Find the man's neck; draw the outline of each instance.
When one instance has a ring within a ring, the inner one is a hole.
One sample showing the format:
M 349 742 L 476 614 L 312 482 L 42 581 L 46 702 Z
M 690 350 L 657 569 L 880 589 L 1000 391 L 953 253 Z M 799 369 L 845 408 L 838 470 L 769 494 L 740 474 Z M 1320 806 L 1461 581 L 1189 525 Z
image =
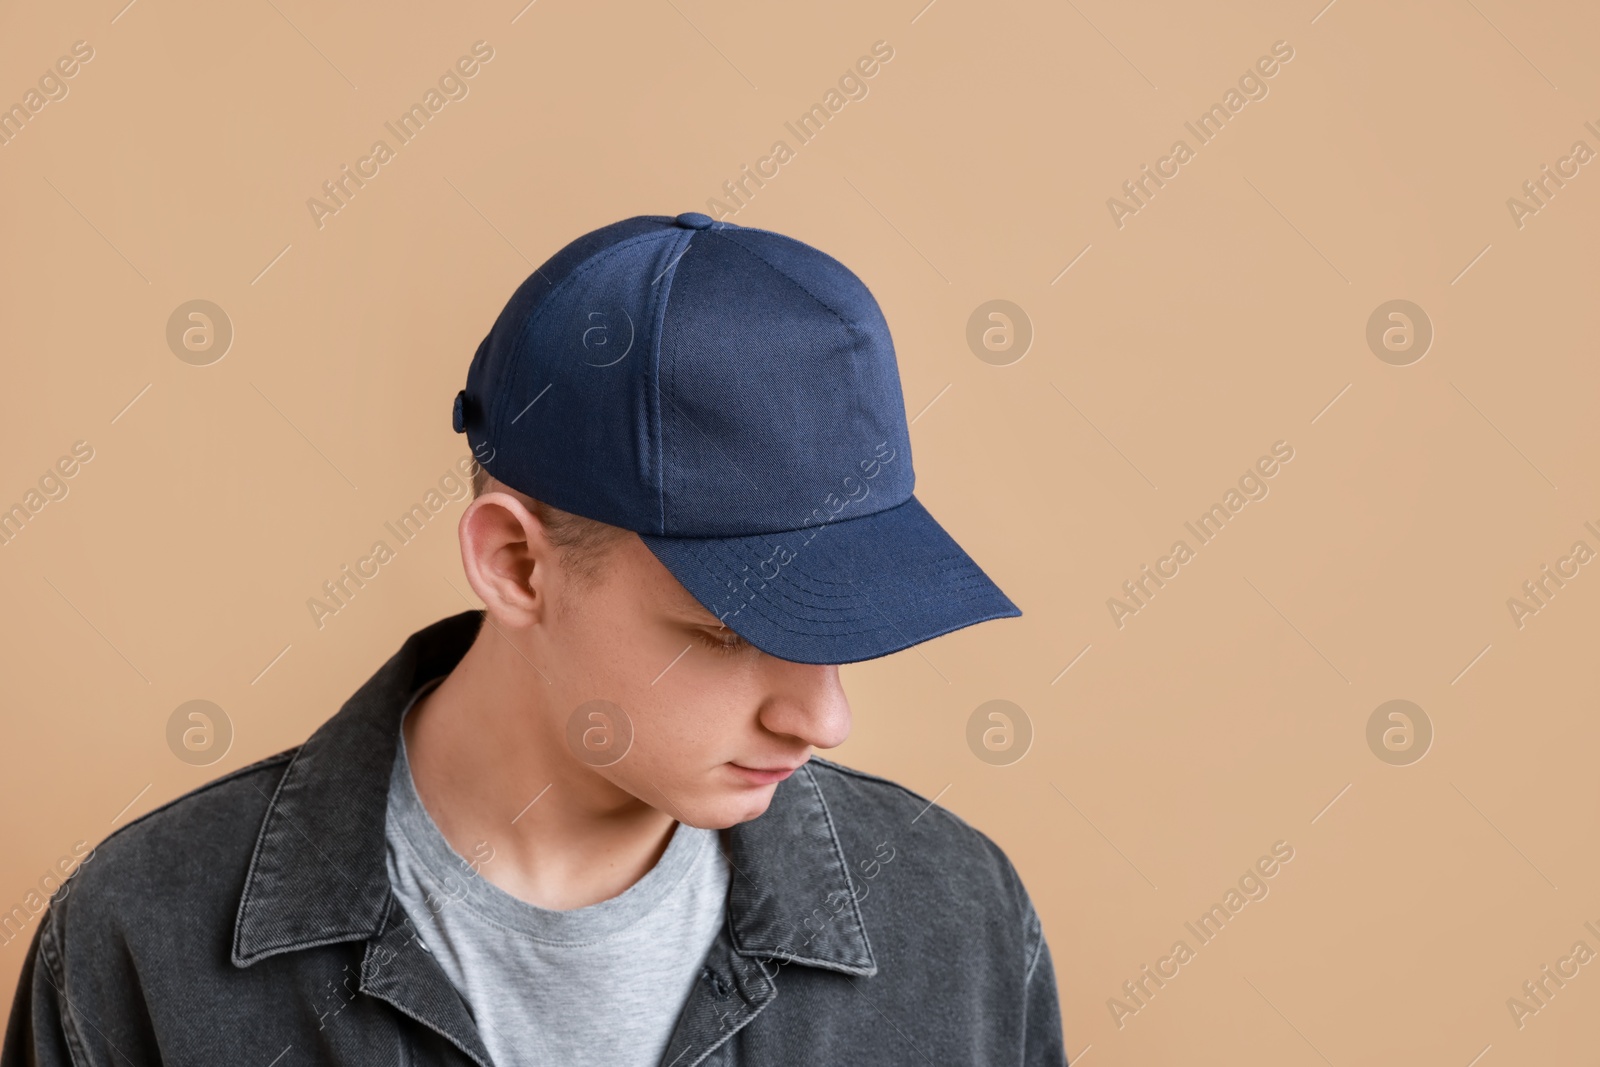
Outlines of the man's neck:
M 564 744 L 560 712 L 540 702 L 546 684 L 500 634 L 486 626 L 455 670 L 414 705 L 403 723 L 408 757 L 419 798 L 451 847 L 491 883 L 518 898 L 544 908 L 567 910 L 614 898 L 643 877 L 662 856 L 677 824 L 673 818 L 623 791 L 571 757 Z

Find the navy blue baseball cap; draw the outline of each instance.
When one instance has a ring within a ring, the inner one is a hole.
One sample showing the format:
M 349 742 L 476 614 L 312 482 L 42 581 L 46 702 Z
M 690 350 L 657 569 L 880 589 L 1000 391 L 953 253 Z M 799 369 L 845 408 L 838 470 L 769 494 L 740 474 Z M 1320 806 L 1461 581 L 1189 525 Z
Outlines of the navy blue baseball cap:
M 562 510 L 633 531 L 697 601 L 753 646 L 794 662 L 841 664 L 882 656 L 981 621 L 1022 613 L 916 499 L 907 421 L 891 335 L 878 304 L 862 281 L 832 257 L 789 236 L 690 213 L 627 218 L 578 237 L 522 282 L 475 353 L 452 417 L 481 464 L 500 482 Z

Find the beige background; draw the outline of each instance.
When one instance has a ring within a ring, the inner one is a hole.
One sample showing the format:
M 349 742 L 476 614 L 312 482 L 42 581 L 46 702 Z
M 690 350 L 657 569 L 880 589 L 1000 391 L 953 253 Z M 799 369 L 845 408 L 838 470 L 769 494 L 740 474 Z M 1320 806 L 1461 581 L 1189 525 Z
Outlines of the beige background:
M 0 759 L 0 906 L 16 905 L 57 858 L 214 776 L 301 741 L 420 625 L 466 608 L 451 506 L 319 631 L 305 603 L 467 452 L 447 414 L 477 342 L 530 267 L 582 232 L 629 214 L 695 211 L 783 138 L 796 153 L 734 218 L 806 239 L 850 264 L 879 296 L 898 343 L 921 498 L 1026 611 L 1023 618 L 981 625 L 845 672 L 858 721 L 838 759 L 895 778 L 969 820 L 1009 851 L 1037 900 L 1057 963 L 1069 1051 L 1087 1064 L 1551 1064 L 1593 1055 L 1600 965 L 1587 965 L 1519 1028 L 1506 1002 L 1600 924 L 1594 771 L 1600 566 L 1588 564 L 1519 629 L 1506 602 L 1600 523 L 1594 348 L 1600 165 L 1588 164 L 1519 229 L 1506 202 L 1600 125 L 1595 10 L 1584 4 L 1475 0 L 1311 3 L 743 5 L 710 0 L 345 7 L 276 0 L 223 5 L 11 4 L 0 18 L 0 104 L 19 100 L 80 39 L 95 55 L 0 153 L 0 335 L 7 380 L 0 423 L 0 505 L 15 503 L 80 439 L 95 455 L 0 553 L 5 723 Z M 1105 604 L 1212 503 L 1280 439 L 1294 460 L 1120 630 Z M 320 230 L 305 204 L 480 39 L 495 57 Z M 1158 958 L 1278 840 L 1295 854 L 1212 942 L 1119 1028 L 1107 1000 Z M 1436 732 L 1425 758 L 1406 767 L 1380 762 L 1365 740 L 1369 715 L 1391 698 L 1419 704 Z M 193 698 L 215 701 L 234 725 L 232 748 L 208 767 L 180 762 L 165 740 L 172 710 Z M 1419 304 L 1436 332 L 1426 356 L 1404 367 L 1380 361 L 1364 340 L 1370 314 L 1394 298 Z M 1036 733 L 1024 759 L 992 767 L 967 748 L 968 716 L 991 698 L 1015 701 Z M 236 334 L 220 362 L 194 367 L 167 348 L 167 317 L 193 298 L 222 306 Z M 997 367 L 967 347 L 968 316 L 991 298 L 1024 308 L 1036 336 L 1022 359 Z M 895 54 L 809 145 L 784 130 L 880 39 Z M 1209 145 L 1184 130 L 1279 40 L 1294 54 Z M 1106 202 L 1181 137 L 1196 156 L 1119 229 Z M 0 982 L 10 991 L 26 943 L 0 947 Z

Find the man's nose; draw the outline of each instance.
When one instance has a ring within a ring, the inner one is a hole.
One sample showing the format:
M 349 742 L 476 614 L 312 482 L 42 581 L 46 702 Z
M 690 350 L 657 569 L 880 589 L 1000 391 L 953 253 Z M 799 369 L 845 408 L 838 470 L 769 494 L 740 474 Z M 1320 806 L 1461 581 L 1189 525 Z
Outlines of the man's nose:
M 803 664 L 780 660 L 769 656 L 764 664 L 772 683 L 759 715 L 763 726 L 771 732 L 794 737 L 815 748 L 830 749 L 843 743 L 851 729 L 851 711 L 835 665 Z

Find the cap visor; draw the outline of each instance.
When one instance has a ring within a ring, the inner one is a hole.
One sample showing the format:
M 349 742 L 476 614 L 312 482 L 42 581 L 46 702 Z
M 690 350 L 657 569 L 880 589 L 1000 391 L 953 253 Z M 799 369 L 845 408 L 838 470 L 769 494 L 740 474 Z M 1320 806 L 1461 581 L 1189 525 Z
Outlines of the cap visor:
M 736 633 L 764 652 L 788 661 L 817 664 L 841 664 L 880 657 L 979 622 L 1023 614 L 913 496 L 900 505 L 874 514 L 788 532 L 720 538 L 682 538 L 640 534 L 642 541 L 695 599 Z

